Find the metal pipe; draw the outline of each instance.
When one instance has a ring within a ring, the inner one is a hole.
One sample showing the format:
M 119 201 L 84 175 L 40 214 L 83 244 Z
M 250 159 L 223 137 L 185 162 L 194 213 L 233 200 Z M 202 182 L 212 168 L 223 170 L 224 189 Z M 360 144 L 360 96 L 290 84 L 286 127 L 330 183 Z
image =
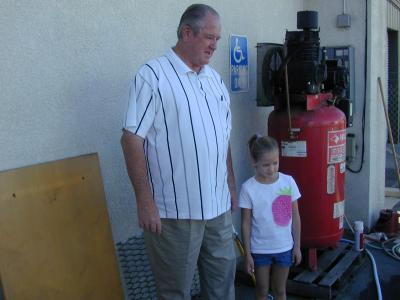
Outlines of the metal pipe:
M 398 183 L 399 183 L 399 189 L 400 187 L 400 173 L 399 168 L 396 151 L 395 150 L 390 121 L 388 116 L 388 112 L 386 107 L 386 103 L 384 97 L 383 89 L 381 79 L 382 78 L 378 77 L 379 88 L 380 88 L 381 99 L 383 106 L 385 114 L 385 117 L 389 133 L 389 137 L 392 148 L 393 155 L 396 167 Z
M 288 115 L 289 132 L 289 136 L 292 140 L 294 137 L 294 136 L 291 123 L 291 110 L 290 105 L 289 92 L 288 75 L 287 66 L 288 62 L 286 62 L 284 66 L 285 84 L 285 89 L 286 103 Z M 284 55 L 286 61 L 287 53 L 287 40 L 285 41 L 284 50 Z

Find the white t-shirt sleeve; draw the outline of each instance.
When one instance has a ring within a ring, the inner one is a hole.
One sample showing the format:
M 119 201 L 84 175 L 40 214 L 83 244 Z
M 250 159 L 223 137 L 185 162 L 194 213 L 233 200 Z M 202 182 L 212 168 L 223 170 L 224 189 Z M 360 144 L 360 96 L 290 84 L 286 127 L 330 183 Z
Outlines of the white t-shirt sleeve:
M 143 138 L 145 138 L 149 129 L 150 129 L 153 124 L 155 117 L 155 111 L 156 95 L 153 88 L 150 83 L 152 77 L 145 79 L 150 76 L 149 71 L 144 68 L 148 68 L 145 66 L 140 70 L 131 84 L 130 90 L 128 107 L 124 127 L 127 130 Z
M 299 189 L 296 183 L 293 178 L 293 177 L 290 176 L 290 181 L 292 193 L 292 201 L 294 201 L 298 200 L 301 196 Z
M 252 209 L 253 207 L 252 203 L 251 198 L 247 190 L 245 185 L 242 185 L 241 191 L 239 197 L 239 207 L 244 208 Z

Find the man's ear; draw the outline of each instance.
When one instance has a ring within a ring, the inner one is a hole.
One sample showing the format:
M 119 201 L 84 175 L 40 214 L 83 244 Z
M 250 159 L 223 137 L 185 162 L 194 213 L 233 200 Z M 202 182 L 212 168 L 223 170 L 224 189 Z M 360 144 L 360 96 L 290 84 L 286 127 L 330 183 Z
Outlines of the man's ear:
M 189 37 L 193 34 L 193 32 L 190 26 L 188 25 L 183 25 L 182 29 L 181 30 L 182 37 L 183 39 L 187 39 Z

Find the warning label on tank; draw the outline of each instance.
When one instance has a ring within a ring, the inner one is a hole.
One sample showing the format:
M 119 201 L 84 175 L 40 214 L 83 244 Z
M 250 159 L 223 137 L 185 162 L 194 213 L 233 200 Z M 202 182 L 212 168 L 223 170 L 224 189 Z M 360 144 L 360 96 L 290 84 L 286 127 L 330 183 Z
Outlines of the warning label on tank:
M 307 150 L 306 141 L 281 141 L 281 155 L 284 157 L 307 157 Z
M 342 216 L 340 216 L 339 219 L 339 229 L 342 229 L 343 227 L 343 221 L 344 217 Z
M 328 132 L 328 142 L 327 140 L 328 146 L 327 153 L 328 151 L 327 163 L 330 164 L 340 163 L 345 161 L 346 155 L 346 131 L 344 128 L 343 130 L 329 131 Z
M 335 192 L 335 186 L 336 170 L 334 165 L 329 165 L 327 169 L 327 194 L 334 194 Z
M 346 163 L 344 162 L 343 161 L 340 165 L 340 173 L 345 173 L 346 167 Z
M 334 203 L 333 216 L 334 219 L 338 218 L 344 215 L 344 200 L 339 202 Z

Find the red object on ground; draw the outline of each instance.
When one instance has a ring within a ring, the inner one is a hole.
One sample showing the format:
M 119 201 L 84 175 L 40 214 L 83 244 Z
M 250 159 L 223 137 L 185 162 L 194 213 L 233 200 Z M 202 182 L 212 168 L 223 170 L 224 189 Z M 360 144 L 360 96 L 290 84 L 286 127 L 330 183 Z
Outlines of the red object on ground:
M 346 150 L 346 119 L 344 113 L 332 105 L 328 105 L 326 101 L 331 94 L 306 95 L 307 101 L 306 105 L 291 106 L 291 124 L 295 137 L 290 138 L 287 109 L 274 110 L 270 115 L 268 121 L 268 134 L 276 139 L 280 147 L 280 171 L 293 176 L 300 189 L 302 195 L 299 201 L 299 208 L 301 219 L 301 248 L 315 248 L 336 247 L 338 241 L 342 238 L 343 231 L 345 166 Z
M 400 215 L 398 212 L 391 209 L 382 209 L 380 212 L 380 216 L 375 226 L 375 230 L 378 231 L 383 232 L 389 235 L 389 236 L 393 236 L 397 235 L 400 231 Z

